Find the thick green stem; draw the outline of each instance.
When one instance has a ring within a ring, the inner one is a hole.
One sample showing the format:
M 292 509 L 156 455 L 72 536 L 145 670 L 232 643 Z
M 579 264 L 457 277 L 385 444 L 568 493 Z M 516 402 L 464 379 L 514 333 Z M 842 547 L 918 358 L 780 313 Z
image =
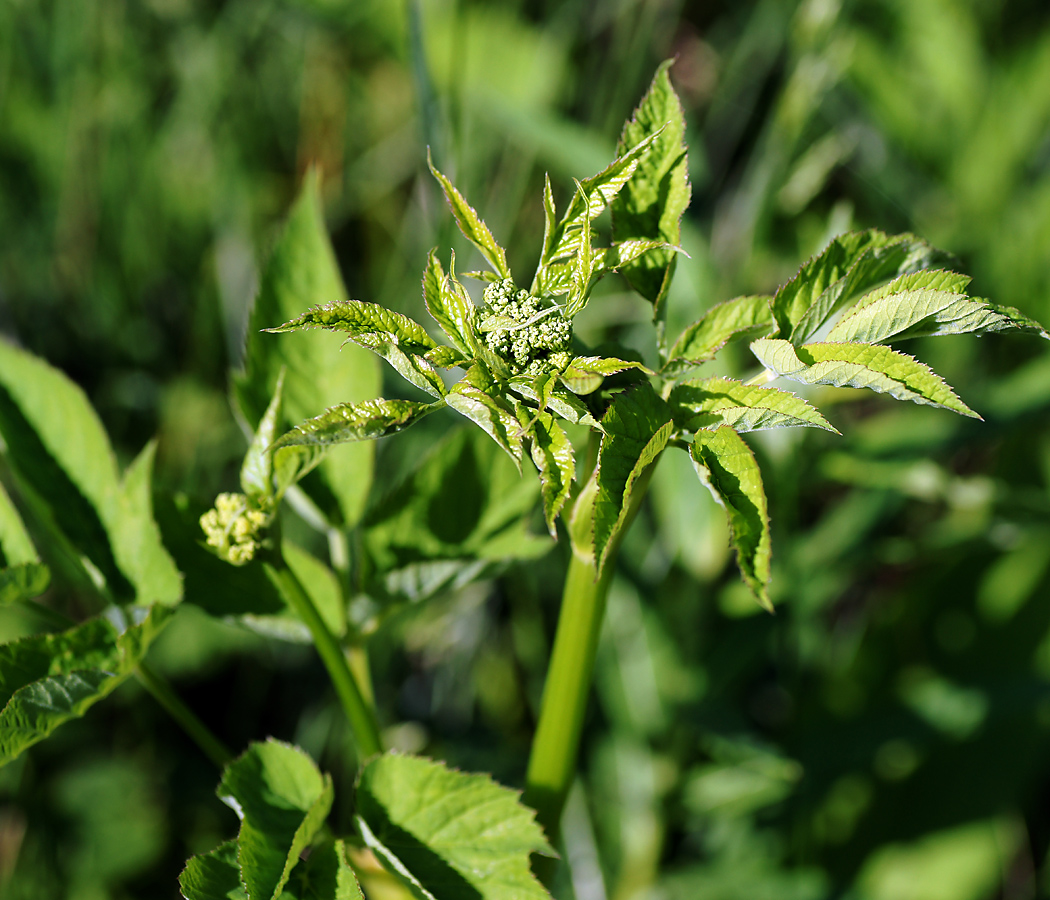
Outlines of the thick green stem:
M 552 843 L 557 840 L 561 814 L 575 774 L 580 741 L 606 602 L 621 542 L 645 496 L 655 461 L 640 476 L 634 486 L 627 511 L 621 526 L 610 542 L 604 566 L 600 576 L 593 561 L 573 553 L 566 579 L 553 649 L 527 772 L 524 802 L 537 810 L 537 818 Z
M 279 556 L 264 564 L 267 575 L 310 631 L 319 654 L 328 672 L 345 713 L 350 723 L 362 759 L 383 752 L 378 725 L 372 708 L 367 704 L 349 667 L 347 659 L 339 642 L 328 628 L 313 602 L 294 574 Z
M 152 669 L 146 662 L 142 660 L 136 668 L 135 673 L 139 681 L 161 706 L 183 729 L 213 763 L 221 770 L 233 759 L 233 754 L 182 701 L 167 682 Z
M 562 604 L 536 732 L 528 767 L 524 802 L 536 809 L 538 819 L 552 842 L 556 837 L 560 816 L 575 773 L 577 756 L 605 605 L 614 567 L 610 560 L 599 578 L 593 562 L 583 560 L 573 554 L 564 586 Z

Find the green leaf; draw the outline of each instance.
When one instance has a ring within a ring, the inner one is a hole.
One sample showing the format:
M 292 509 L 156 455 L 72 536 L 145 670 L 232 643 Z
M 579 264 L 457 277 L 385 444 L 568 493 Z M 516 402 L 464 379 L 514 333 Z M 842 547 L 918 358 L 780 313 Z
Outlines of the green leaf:
M 173 560 L 163 545 L 159 530 L 153 516 L 152 491 L 152 472 L 157 442 L 151 441 L 127 469 L 120 487 L 120 492 L 112 509 L 103 519 L 113 522 L 108 527 L 113 539 L 114 555 L 119 566 L 134 587 L 136 603 L 143 605 L 158 603 L 170 606 L 179 603 L 182 598 L 182 578 Z
M 309 331 L 281 338 L 259 333 L 263 329 L 292 319 L 309 306 L 345 300 L 346 293 L 324 224 L 316 172 L 309 175 L 261 277 L 260 288 L 249 320 L 243 371 L 234 375 L 234 394 L 250 428 L 255 429 L 272 399 L 281 369 L 286 369 L 283 397 L 284 414 L 289 422 L 302 421 L 337 403 L 362 401 L 379 395 L 381 387 L 380 369 L 370 352 L 352 345 L 343 349 L 328 335 Z M 355 524 L 364 506 L 372 479 L 374 448 L 369 442 L 337 448 L 324 459 L 315 475 L 302 486 L 332 523 Z
M 767 588 L 770 577 L 771 548 L 766 498 L 759 468 L 749 447 L 732 427 L 720 426 L 712 431 L 704 430 L 698 431 L 691 447 L 691 454 L 697 474 L 716 502 L 726 510 L 731 534 L 731 542 L 736 552 L 738 565 L 744 580 L 764 608 L 773 611 Z
M 353 870 L 346 859 L 346 848 L 342 839 L 312 849 L 309 856 L 295 867 L 280 900 L 365 900 Z
M 251 744 L 247 751 L 227 766 L 217 791 L 219 798 L 233 809 L 241 820 L 237 843 L 240 874 L 249 900 L 274 900 L 279 896 L 303 850 L 308 847 L 323 825 L 332 804 L 333 790 L 330 777 L 321 774 L 309 756 L 299 748 L 271 739 L 265 742 Z
M 778 290 L 772 302 L 773 317 L 781 336 L 799 345 L 817 331 L 830 315 L 861 294 L 898 275 L 924 268 L 944 255 L 912 235 L 889 236 L 878 230 L 872 229 L 864 232 L 852 232 L 835 237 L 825 249 L 805 263 L 794 277 Z
M 689 203 L 691 193 L 686 152 L 684 111 L 667 74 L 674 60 L 667 60 L 659 67 L 649 89 L 631 118 L 625 124 L 617 152 L 621 154 L 659 132 L 652 150 L 641 159 L 634 175 L 612 203 L 614 240 L 647 239 L 677 246 L 680 242 L 680 220 Z M 654 305 L 654 318 L 659 316 L 672 278 L 676 262 L 676 251 L 666 247 L 652 249 L 623 266 L 622 272 L 634 289 Z
M 320 415 L 306 421 L 287 432 L 274 443 L 274 450 L 296 446 L 323 446 L 353 441 L 372 440 L 391 435 L 403 430 L 437 409 L 444 408 L 444 402 L 428 403 L 396 399 L 392 400 L 374 399 L 355 404 L 343 404 L 330 408 Z
M 404 882 L 416 897 L 425 900 L 526 900 L 550 897 L 531 873 L 528 860 L 531 853 L 553 854 L 534 818 L 534 813 L 519 802 L 518 793 L 498 785 L 487 775 L 467 774 L 446 768 L 443 764 L 412 756 L 386 754 L 370 760 L 359 774 L 356 795 L 358 825 L 366 844 L 389 871 Z
M 588 407 L 578 397 L 563 386 L 556 384 L 550 388 L 550 392 L 546 399 L 545 407 L 573 424 L 583 424 L 600 431 L 602 425 L 592 416 Z M 509 386 L 518 394 L 537 403 L 541 400 L 532 379 L 516 376 L 509 381 Z
M 898 399 L 945 408 L 970 417 L 981 418 L 962 402 L 942 379 L 926 366 L 912 357 L 884 346 L 861 344 L 831 343 L 814 343 L 795 348 L 788 341 L 764 338 L 750 344 L 752 351 L 766 367 L 777 374 L 805 384 L 824 384 L 842 387 L 866 388 L 889 394 Z
M 461 284 L 456 280 L 454 275 L 455 257 L 453 252 L 450 264 L 451 279 L 445 274 L 434 250 L 430 250 L 423 280 L 423 293 L 427 310 L 455 346 L 465 358 L 473 357 L 477 343 L 477 330 L 478 310 Z
M 623 528 L 636 482 L 666 447 L 673 429 L 670 410 L 646 382 L 637 388 L 617 395 L 602 419 L 603 434 L 595 474 L 597 487 L 593 510 L 593 550 L 596 567 L 600 573 L 608 557 L 610 549 Z
M 450 180 L 434 167 L 428 147 L 427 157 L 429 169 L 441 185 L 447 202 L 461 231 L 480 251 L 502 280 L 512 278 L 506 259 L 505 251 L 499 246 L 488 227 L 473 208 L 469 205 Z
M 685 329 L 672 347 L 662 373 L 672 377 L 713 358 L 718 351 L 730 341 L 739 338 L 754 338 L 772 327 L 771 298 L 767 296 L 742 296 L 714 306 L 699 320 Z
M 876 231 L 861 233 L 870 237 L 870 243 L 849 267 L 845 278 L 835 281 L 818 296 L 801 317 L 790 338 L 797 346 L 817 332 L 833 313 L 852 304 L 861 295 L 899 276 L 910 273 L 917 274 L 946 259 L 947 255 L 913 235 L 907 234 L 888 236 Z
M 894 336 L 899 339 L 948 334 L 997 332 L 1014 329 L 1033 332 L 1046 338 L 1050 337 L 1040 325 L 1013 308 L 997 306 L 979 298 L 971 298 L 963 293 L 970 278 L 950 272 L 932 270 L 903 276 L 864 297 L 836 325 L 828 335 L 828 341 L 845 342 L 880 343 Z
M 258 504 L 273 502 L 292 481 L 288 478 L 283 479 L 282 489 L 278 489 L 274 471 L 274 455 L 272 447 L 277 437 L 277 432 L 282 423 L 283 388 L 285 373 L 283 367 L 277 381 L 273 397 L 257 427 L 243 461 L 240 474 L 240 482 L 244 494 Z
M 423 355 L 437 346 L 420 324 L 410 318 L 374 303 L 345 299 L 309 309 L 283 325 L 264 330 L 275 333 L 280 333 L 318 327 L 348 333 L 348 340 L 375 353 L 384 359 L 409 382 L 424 391 L 438 397 L 444 393 L 443 382 Z
M 5 563 L 11 566 L 39 562 L 39 556 L 20 516 L 4 487 L 0 483 L 0 552 Z
M 87 709 L 109 694 L 131 674 L 171 615 L 171 609 L 154 605 L 141 621 L 120 633 L 108 619 L 96 618 L 61 633 L 28 637 L 0 646 L 0 765 L 10 762 L 30 746 L 45 738 L 61 724 L 85 713 Z
M 593 357 L 576 357 L 561 374 L 561 381 L 576 395 L 585 395 L 597 390 L 606 376 L 634 368 L 652 374 L 642 363 L 611 358 Z
M 519 467 L 522 454 L 522 431 L 511 401 L 502 395 L 499 384 L 491 380 L 479 366 L 473 366 L 466 376 L 451 389 L 446 398 L 447 404 L 479 426 L 508 453 Z
M 794 394 L 778 389 L 748 385 L 731 379 L 713 377 L 708 379 L 690 381 L 675 386 L 667 399 L 675 414 L 675 420 L 690 432 L 716 425 L 728 425 L 739 433 L 757 430 L 795 426 L 812 426 L 839 433 L 816 409 Z
M 404 482 L 376 501 L 364 519 L 363 540 L 375 583 L 367 585 L 368 593 L 399 601 L 417 601 L 491 573 L 500 565 L 511 559 L 532 559 L 550 550 L 551 542 L 528 532 L 528 514 L 534 509 L 540 491 L 535 476 L 523 477 L 499 447 L 473 426 L 455 428 L 426 456 Z
M 584 227 L 599 216 L 634 174 L 641 160 L 650 153 L 661 132 L 649 135 L 621 155 L 602 171 L 578 183 L 580 188 L 575 195 L 560 223 L 555 227 L 549 241 L 550 249 L 541 259 L 540 271 L 552 263 L 575 256 L 580 249 L 584 236 Z
M 440 345 L 424 353 L 424 359 L 433 366 L 448 369 L 456 367 L 465 367 L 470 364 L 471 358 L 466 356 L 459 351 L 451 347 Z
M 179 884 L 182 895 L 187 900 L 248 900 L 248 896 L 245 892 L 240 880 L 240 874 L 237 862 L 238 851 L 236 841 L 230 841 L 222 844 L 211 852 L 194 856 L 188 861 L 179 878 Z
M 22 493 L 38 499 L 37 507 L 88 559 L 116 601 L 178 603 L 182 587 L 175 567 L 160 541 L 151 513 L 151 474 L 155 445 L 148 445 L 121 478 L 107 436 L 83 392 L 61 372 L 33 356 L 0 341 L 0 429 L 7 447 L 6 455 L 16 473 Z
M 580 224 L 580 234 L 571 270 L 568 293 L 565 301 L 564 316 L 570 320 L 586 306 L 595 278 L 596 270 L 604 256 L 593 254 L 590 208 L 583 186 L 577 181 L 577 199 L 583 212 Z
M 29 600 L 45 592 L 50 584 L 50 571 L 47 566 L 34 562 L 28 562 L 10 566 L 0 570 L 0 606 Z
M 575 475 L 575 459 L 573 447 L 563 429 L 549 413 L 540 411 L 533 415 L 527 431 L 530 442 L 530 454 L 540 474 L 541 488 L 545 519 L 549 533 L 556 539 L 557 535 L 555 521 L 567 498 Z M 524 425 L 528 423 L 530 412 L 522 406 L 519 413 Z

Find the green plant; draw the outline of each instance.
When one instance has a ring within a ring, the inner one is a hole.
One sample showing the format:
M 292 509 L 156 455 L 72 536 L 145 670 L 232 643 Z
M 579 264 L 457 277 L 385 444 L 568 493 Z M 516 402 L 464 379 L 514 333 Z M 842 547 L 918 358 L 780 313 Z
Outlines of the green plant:
M 82 395 L 61 376 L 28 355 L 6 348 L 0 356 L 2 428 L 12 482 L 43 542 L 70 579 L 81 582 L 105 617 L 7 645 L 0 672 L 8 692 L 0 734 L 5 761 L 136 674 L 224 770 L 218 794 L 242 820 L 237 838 L 190 860 L 180 882 L 186 897 L 360 897 L 357 878 L 376 878 L 366 849 L 416 897 L 544 897 L 528 866 L 529 853 L 549 853 L 571 782 L 605 603 L 620 546 L 664 452 L 686 452 L 702 482 L 726 511 L 741 574 L 759 603 L 769 609 L 770 527 L 759 467 L 741 432 L 786 427 L 835 428 L 807 400 L 766 384 L 779 376 L 807 385 L 858 386 L 975 417 L 939 375 L 885 342 L 932 335 L 1022 330 L 1048 337 L 1042 327 L 1015 311 L 965 294 L 969 279 L 942 268 L 945 256 L 914 236 L 867 231 L 838 236 L 772 296 L 743 296 L 712 308 L 671 342 L 664 337 L 663 318 L 688 198 L 683 115 L 664 64 L 621 138 L 616 161 L 578 186 L 561 218 L 548 180 L 544 193 L 545 231 L 539 264 L 529 290 L 518 289 L 501 245 L 448 179 L 432 167 L 460 228 L 491 266 L 481 308 L 432 251 L 422 280 L 425 306 L 449 342 L 439 345 L 422 326 L 400 313 L 346 297 L 320 222 L 315 186 L 307 185 L 265 275 L 252 326 L 298 335 L 278 339 L 253 331 L 234 392 L 253 433 L 237 494 L 223 493 L 199 522 L 231 591 L 260 591 L 249 614 L 257 628 L 308 629 L 352 728 L 360 760 L 352 837 L 334 838 L 325 823 L 333 803 L 334 785 L 303 751 L 275 741 L 253 744 L 236 761 L 141 659 L 181 593 L 178 575 L 153 522 L 149 491 L 152 448 L 119 476 L 106 437 Z M 493 447 L 520 468 L 527 454 L 540 474 L 539 495 L 548 532 L 557 537 L 559 517 L 572 549 L 560 616 L 523 799 L 536 811 L 547 838 L 513 794 L 484 776 L 465 775 L 428 760 L 386 752 L 366 676 L 368 640 L 395 609 L 549 548 L 549 542 L 523 536 L 536 491 L 504 477 Z M 460 436 L 429 458 L 416 479 L 362 517 L 372 460 L 367 441 L 396 433 L 448 407 L 482 428 L 485 444 Z M 660 359 L 648 367 L 627 348 L 586 348 L 573 338 L 573 325 L 602 276 L 618 270 L 652 307 Z M 0 493 L 5 601 L 26 605 L 46 587 L 49 576 L 15 507 Z M 454 539 L 421 521 L 419 501 L 451 519 L 456 507 L 440 490 L 468 451 L 481 465 L 480 512 L 471 531 Z M 690 375 L 730 342 L 747 339 L 763 370 L 749 382 Z M 330 568 L 283 535 L 284 503 L 328 539 Z M 379 387 L 370 353 L 381 357 L 429 400 L 373 399 Z M 337 359 L 331 337 L 312 328 L 345 332 L 352 351 Z M 595 221 L 610 208 L 612 242 L 603 245 Z M 440 372 L 464 371 L 451 385 Z M 281 434 L 285 418 L 302 423 Z M 569 432 L 588 442 L 582 454 Z M 315 404 L 330 408 L 306 419 Z

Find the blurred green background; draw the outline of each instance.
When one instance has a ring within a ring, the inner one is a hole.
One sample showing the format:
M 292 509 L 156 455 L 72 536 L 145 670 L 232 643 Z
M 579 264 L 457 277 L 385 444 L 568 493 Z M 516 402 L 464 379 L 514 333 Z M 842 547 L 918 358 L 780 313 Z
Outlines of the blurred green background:
M 550 172 L 559 201 L 611 159 L 619 130 L 661 59 L 678 55 L 672 75 L 687 110 L 693 194 L 669 316 L 672 335 L 714 303 L 745 292 L 769 292 L 832 235 L 855 226 L 912 231 L 958 256 L 975 292 L 1050 323 L 1050 10 L 1044 0 L 830 0 L 686 3 L 652 0 L 6 0 L 0 7 L 0 331 L 73 376 L 88 392 L 125 460 L 158 434 L 157 506 L 202 505 L 233 485 L 245 443 L 227 401 L 261 264 L 307 168 L 320 168 L 329 227 L 350 293 L 422 317 L 419 283 L 428 248 L 455 246 L 464 269 L 477 267 L 425 167 L 427 145 L 508 248 L 513 269 L 528 273 L 540 245 L 542 173 Z M 987 421 L 830 389 L 816 398 L 845 437 L 798 431 L 754 435 L 773 513 L 775 618 L 760 612 L 734 573 L 723 520 L 682 457 L 660 465 L 648 507 L 632 529 L 611 597 L 578 787 L 566 815 L 566 851 L 574 873 L 557 890 L 578 900 L 819 900 L 1019 900 L 1050 895 L 1050 355 L 1038 340 L 999 337 L 928 340 L 915 348 Z M 0 897 L 173 898 L 182 861 L 234 832 L 235 817 L 211 795 L 218 775 L 135 684 L 0 772 Z M 557 608 L 564 547 L 397 619 L 377 638 L 372 671 L 391 741 L 520 786 Z M 323 671 L 307 647 L 263 639 L 205 616 L 191 593 L 155 657 L 193 707 L 235 748 L 270 734 L 302 744 L 337 777 L 346 818 L 353 759 Z M 647 306 L 610 278 L 579 324 L 589 341 L 614 337 L 651 355 Z M 433 439 L 424 427 L 379 448 L 378 479 L 388 485 Z M 742 348 L 716 364 L 735 376 L 753 367 Z M 30 627 L 10 616 L 1 625 L 9 639 Z

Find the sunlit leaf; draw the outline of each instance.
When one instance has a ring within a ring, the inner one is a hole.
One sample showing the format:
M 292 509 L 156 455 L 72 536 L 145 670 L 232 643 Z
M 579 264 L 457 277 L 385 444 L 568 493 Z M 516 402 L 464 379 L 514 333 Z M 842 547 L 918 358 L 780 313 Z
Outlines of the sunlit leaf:
M 714 430 L 698 430 L 691 448 L 691 455 L 698 475 L 713 497 L 726 511 L 729 522 L 732 542 L 742 576 L 762 606 L 773 611 L 767 588 L 770 576 L 771 548 L 766 498 L 759 468 L 750 449 L 736 431 L 727 426 L 720 426 Z
M 532 414 L 526 407 L 519 410 L 519 418 L 531 420 L 528 430 L 530 453 L 540 475 L 545 521 L 552 537 L 556 537 L 555 521 L 567 498 L 575 472 L 575 457 L 572 445 L 564 431 L 551 414 L 542 411 Z
M 714 377 L 704 380 L 690 381 L 674 386 L 668 400 L 677 421 L 690 431 L 722 424 L 730 426 L 739 433 L 764 429 L 795 426 L 812 426 L 838 433 L 816 409 L 794 394 L 778 389 L 748 385 L 731 379 Z
M 445 273 L 435 251 L 431 249 L 423 279 L 423 291 L 425 303 L 429 313 L 465 358 L 472 358 L 477 341 L 475 335 L 477 326 L 478 310 L 460 283 L 449 278 Z M 454 254 L 451 269 L 454 274 Z
M 391 400 L 375 399 L 356 404 L 342 404 L 300 424 L 284 434 L 274 443 L 274 450 L 300 445 L 317 445 L 324 446 L 353 441 L 372 440 L 394 434 L 410 426 L 426 415 L 444 406 L 444 402 L 428 403 L 395 399 Z
M 598 389 L 606 376 L 631 369 L 637 369 L 649 373 L 648 369 L 642 363 L 611 358 L 593 357 L 575 357 L 561 375 L 562 382 L 576 395 L 585 395 Z
M 684 330 L 668 353 L 668 360 L 661 373 L 672 377 L 710 359 L 731 340 L 743 338 L 753 338 L 767 331 L 772 327 L 771 298 L 767 296 L 743 296 L 724 302 L 713 307 L 699 320 Z
M 861 344 L 831 343 L 814 343 L 795 348 L 788 341 L 763 338 L 750 344 L 752 351 L 766 367 L 777 374 L 805 384 L 824 384 L 842 387 L 866 388 L 889 394 L 897 399 L 946 408 L 967 416 L 981 418 L 962 402 L 940 376 L 912 357 L 884 346 Z
M 618 147 L 619 154 L 659 131 L 659 135 L 651 151 L 641 158 L 633 176 L 612 202 L 613 234 L 617 241 L 628 239 L 648 239 L 674 246 L 680 244 L 680 220 L 690 201 L 691 189 L 689 183 L 685 139 L 685 121 L 682 106 L 670 82 L 669 71 L 673 61 L 668 59 L 659 67 L 649 89 L 631 118 L 625 124 Z M 621 270 L 633 288 L 654 305 L 654 318 L 658 317 L 668 290 L 676 262 L 676 251 L 666 248 L 650 248 L 636 259 L 626 261 Z
M 63 632 L 25 638 L 0 646 L 0 765 L 9 762 L 30 746 L 45 738 L 64 722 L 82 715 L 93 705 L 113 691 L 131 674 L 171 615 L 170 609 L 154 605 L 140 622 L 131 625 L 120 633 L 108 619 L 96 618 Z
M 426 759 L 386 753 L 367 762 L 359 776 L 356 794 L 358 826 L 366 844 L 389 871 L 405 883 L 415 896 L 424 900 L 537 900 L 550 897 L 529 870 L 530 853 L 553 853 L 534 819 L 534 813 L 519 802 L 517 793 L 497 784 L 487 775 L 465 774 Z
M 447 202 L 461 231 L 480 251 L 502 280 L 512 277 L 507 263 L 505 251 L 496 241 L 488 227 L 473 208 L 465 200 L 449 179 L 434 167 L 428 147 L 428 165 L 432 173 L 442 186 Z
M 451 389 L 446 397 L 447 405 L 474 422 L 488 434 L 520 465 L 522 453 L 522 433 L 520 424 L 509 399 L 501 395 L 498 384 L 491 381 L 479 367 L 475 366 Z

